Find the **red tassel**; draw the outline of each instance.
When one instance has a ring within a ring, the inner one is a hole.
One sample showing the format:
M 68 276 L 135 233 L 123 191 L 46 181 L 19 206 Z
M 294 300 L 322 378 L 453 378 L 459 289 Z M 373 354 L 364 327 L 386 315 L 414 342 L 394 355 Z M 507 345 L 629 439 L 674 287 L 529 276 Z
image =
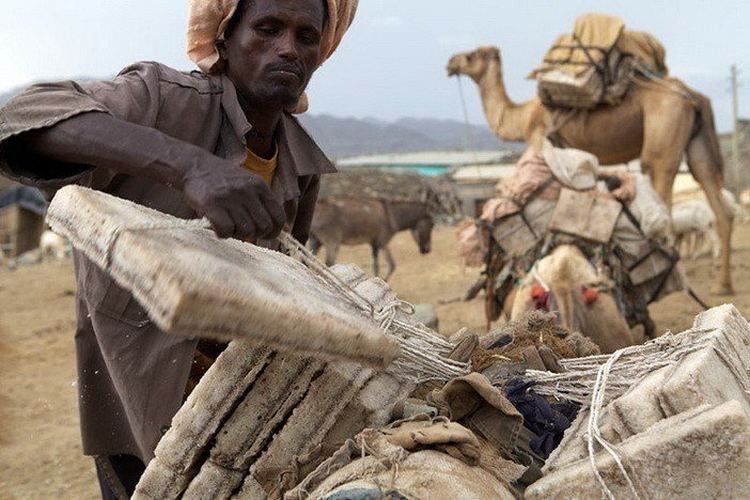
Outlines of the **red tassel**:
M 595 288 L 590 288 L 585 286 L 581 286 L 580 289 L 581 294 L 586 305 L 590 305 L 597 301 L 599 293 Z
M 534 300 L 536 309 L 539 309 L 549 311 L 549 306 L 550 292 L 542 286 L 538 284 L 533 284 L 531 292 L 531 296 Z

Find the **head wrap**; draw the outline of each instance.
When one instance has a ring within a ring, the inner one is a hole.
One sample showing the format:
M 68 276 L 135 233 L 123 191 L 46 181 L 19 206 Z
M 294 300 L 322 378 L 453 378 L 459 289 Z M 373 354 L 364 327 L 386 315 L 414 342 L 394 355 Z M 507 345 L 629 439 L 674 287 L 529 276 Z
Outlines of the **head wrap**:
M 230 20 L 236 11 L 240 0 L 190 0 L 187 36 L 187 53 L 191 60 L 205 73 L 211 73 L 216 71 L 220 57 L 216 47 L 216 42 L 222 39 Z M 328 18 L 322 32 L 320 59 L 318 63 L 318 67 L 330 57 L 336 49 L 353 21 L 357 8 L 358 0 L 323 0 L 327 2 L 328 12 Z M 306 110 L 306 98 L 303 94 L 298 104 L 297 111 L 302 106 Z

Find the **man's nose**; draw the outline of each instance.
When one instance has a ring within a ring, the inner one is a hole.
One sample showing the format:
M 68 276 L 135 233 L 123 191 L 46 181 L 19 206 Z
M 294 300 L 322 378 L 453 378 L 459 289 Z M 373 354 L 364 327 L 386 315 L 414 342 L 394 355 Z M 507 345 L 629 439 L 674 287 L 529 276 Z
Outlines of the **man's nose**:
M 285 32 L 283 36 L 279 40 L 279 56 L 285 59 L 294 61 L 299 59 L 299 54 L 294 33 L 290 30 Z

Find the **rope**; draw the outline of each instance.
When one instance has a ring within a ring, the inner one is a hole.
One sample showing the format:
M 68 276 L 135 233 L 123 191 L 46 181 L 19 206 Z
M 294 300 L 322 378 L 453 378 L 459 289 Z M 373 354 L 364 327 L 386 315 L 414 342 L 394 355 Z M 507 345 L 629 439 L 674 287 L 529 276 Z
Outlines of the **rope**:
M 607 378 L 606 392 L 602 391 L 601 397 L 604 405 L 622 395 L 642 378 L 653 371 L 676 363 L 690 353 L 704 348 L 711 342 L 715 342 L 715 338 L 704 335 L 714 330 L 708 329 L 692 329 L 677 335 L 669 333 L 641 345 L 628 347 L 611 355 L 600 355 L 581 358 L 564 359 L 559 362 L 565 371 L 560 373 L 527 370 L 522 379 L 535 382 L 535 391 L 540 394 L 576 402 L 586 407 L 592 406 L 592 394 L 597 382 L 600 367 L 617 354 L 616 363 L 613 363 Z
M 694 96 L 677 85 L 672 82 L 653 74 L 652 72 L 637 60 L 634 60 L 634 67 L 638 72 L 632 72 L 629 76 L 630 81 L 645 88 L 649 88 L 653 90 L 667 90 L 679 95 L 695 104 L 697 104 Z
M 616 498 L 607 485 L 596 465 L 596 453 L 594 447 L 594 441 L 598 442 L 613 458 L 633 494 L 634 498 L 639 499 L 638 493 L 629 475 L 623 465 L 619 455 L 611 444 L 601 434 L 599 424 L 599 418 L 604 405 L 604 397 L 606 393 L 606 386 L 614 364 L 618 359 L 628 351 L 627 347 L 616 352 L 598 369 L 596 381 L 593 388 L 591 408 L 587 428 L 586 440 L 590 463 L 594 473 L 603 491 L 611 500 Z
M 477 171 L 477 176 L 481 179 L 481 170 L 476 152 L 473 145 L 473 140 L 471 132 L 471 127 L 468 115 L 468 109 L 462 83 L 462 78 L 459 74 L 457 78 L 459 94 L 466 131 L 467 137 L 467 148 L 472 151 L 475 167 Z
M 397 341 L 401 348 L 401 355 L 385 370 L 400 379 L 407 379 L 416 383 L 420 383 L 431 380 L 447 380 L 470 373 L 471 365 L 453 360 L 447 357 L 454 348 L 453 344 L 435 335 L 432 331 L 421 325 L 413 325 L 398 319 L 398 313 L 413 314 L 414 306 L 409 303 L 396 299 L 388 302 L 379 308 L 342 280 L 323 264 L 303 245 L 287 233 L 282 232 L 279 237 L 279 242 L 303 263 L 316 273 L 321 280 L 330 285 L 357 307 L 377 322 L 386 335 Z

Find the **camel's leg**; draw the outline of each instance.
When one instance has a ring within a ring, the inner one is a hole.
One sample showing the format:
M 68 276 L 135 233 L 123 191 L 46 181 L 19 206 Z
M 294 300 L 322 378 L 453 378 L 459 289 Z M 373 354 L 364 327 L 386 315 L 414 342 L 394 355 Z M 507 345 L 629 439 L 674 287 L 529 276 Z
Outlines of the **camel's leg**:
M 719 277 L 716 285 L 712 291 L 720 295 L 733 294 L 731 275 L 731 239 L 734 214 L 724 201 L 721 191 L 723 182 L 723 176 L 719 165 L 715 165 L 707 139 L 702 134 L 693 138 L 688 147 L 688 163 L 692 174 L 704 191 L 708 202 L 716 218 L 716 229 L 721 245 L 721 253 Z
M 339 248 L 339 244 L 335 243 L 325 244 L 326 252 L 326 257 L 325 262 L 328 267 L 332 266 L 335 264 Z
M 675 236 L 674 244 L 674 248 L 679 252 L 681 258 L 687 257 L 687 253 L 683 251 L 683 243 L 685 240 L 685 235 L 681 234 Z
M 690 256 L 692 260 L 696 260 L 702 256 L 704 251 L 705 245 L 705 240 L 703 231 L 699 230 L 695 230 L 690 233 Z
M 373 272 L 373 276 L 378 277 L 379 275 L 379 249 L 376 243 L 371 243 L 372 264 Z
M 385 281 L 388 281 L 391 276 L 394 272 L 396 267 L 395 261 L 390 250 L 388 246 L 384 246 L 382 249 L 384 253 L 388 266 L 388 271 L 385 278 Z

